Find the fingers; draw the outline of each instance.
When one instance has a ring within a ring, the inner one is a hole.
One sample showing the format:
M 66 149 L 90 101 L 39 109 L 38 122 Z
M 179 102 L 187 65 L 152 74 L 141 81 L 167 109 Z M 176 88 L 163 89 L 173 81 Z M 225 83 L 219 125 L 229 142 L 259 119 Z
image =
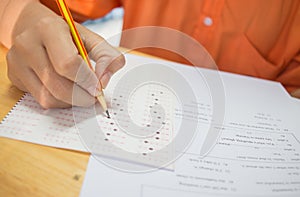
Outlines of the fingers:
M 71 36 L 70 31 L 65 21 L 61 19 L 46 18 L 40 22 L 40 29 L 43 43 L 42 43 L 45 47 L 49 56 L 50 61 L 58 74 L 74 82 L 94 96 L 99 95 L 98 88 L 98 79 L 93 71 L 88 66 L 83 60 L 78 53 L 77 49 L 73 41 Z M 55 24 L 55 28 L 50 24 Z M 55 35 L 55 39 L 53 39 L 53 35 Z M 59 29 L 59 32 L 56 30 Z
M 291 93 L 291 97 L 292 96 L 296 98 L 300 98 L 300 89 L 297 89 Z
M 39 79 L 33 71 L 29 69 L 26 69 L 22 72 L 25 74 L 29 77 L 31 77 L 29 79 L 25 80 L 25 78 L 22 79 L 22 83 L 26 86 L 28 90 L 36 99 L 39 103 L 44 109 L 57 108 L 66 108 L 71 107 L 71 104 L 66 103 L 60 100 L 59 100 L 52 95 L 47 88 L 43 85 Z
M 63 108 L 70 107 L 70 104 L 68 104 L 58 100 L 50 94 L 50 92 L 43 85 L 39 79 L 33 71 L 29 69 L 29 67 L 23 65 L 22 60 L 21 58 L 15 58 L 16 55 L 14 47 L 9 51 L 9 52 L 7 56 L 8 68 L 8 75 L 13 84 L 22 89 L 22 90 L 29 91 L 32 95 L 40 104 L 44 109 L 54 108 L 58 107 L 59 108 Z M 18 66 L 18 65 L 22 65 L 23 66 Z M 19 77 L 22 76 L 24 77 Z
M 28 70 L 32 71 L 32 69 L 38 78 L 39 83 L 42 83 L 42 86 L 32 84 L 32 82 L 38 80 L 34 80 L 34 77 L 28 81 L 23 81 L 28 77 L 25 73 L 33 75 L 27 72 L 21 73 L 17 72 L 24 85 L 28 91 L 32 93 L 36 93 L 35 97 L 36 97 L 43 107 L 55 106 L 57 103 L 57 107 L 68 106 L 71 104 L 79 106 L 90 106 L 95 102 L 95 98 L 79 86 L 75 84 L 70 80 L 58 74 L 54 69 L 47 55 L 45 48 L 32 37 L 28 36 L 24 32 L 24 34 L 16 39 L 15 43 L 15 47 L 9 52 L 15 56 L 11 59 L 22 59 L 22 62 L 16 62 L 12 65 L 9 66 L 13 68 L 19 65 L 25 67 L 27 63 L 32 68 Z M 44 100 L 38 97 L 42 96 L 46 96 L 51 93 L 51 97 L 44 98 Z M 46 103 L 47 99 L 49 99 L 51 103 Z M 26 41 L 23 41 L 23 38 L 26 38 Z M 9 61 L 13 63 L 13 60 Z M 61 104 L 62 101 L 64 105 Z
M 27 88 L 24 85 L 19 79 L 16 75 L 16 73 L 15 72 L 11 72 L 11 68 L 9 66 L 8 68 L 8 72 L 7 72 L 9 80 L 13 83 L 12 84 L 22 91 L 24 92 L 28 92 Z
M 107 42 L 103 41 L 104 42 L 101 42 L 92 49 L 89 54 L 90 54 L 92 60 L 93 59 L 96 63 L 96 65 L 95 70 L 96 74 L 100 80 L 102 85 L 105 86 L 102 88 L 105 88 L 111 76 L 116 72 L 123 67 L 125 63 L 125 59 L 123 55 L 118 51 L 114 48 L 111 47 Z
M 30 25 L 21 25 L 29 21 L 33 15 L 31 12 L 26 12 L 26 17 L 22 17 L 14 36 L 14 43 L 8 54 L 7 59 L 9 70 L 9 77 L 14 84 L 24 91 L 29 91 L 38 101 L 44 108 L 63 107 L 68 107 L 71 105 L 84 106 L 88 106 L 95 103 L 95 96 L 99 93 L 96 91 L 99 87 L 99 78 L 105 87 L 112 74 L 121 68 L 125 62 L 123 55 L 97 35 L 79 25 L 85 43 L 91 57 L 96 63 L 96 73 L 88 67 L 80 56 L 70 34 L 68 26 L 61 18 L 51 14 L 41 18 Z M 44 13 L 39 11 L 37 15 Z M 27 9 L 32 10 L 29 6 Z M 38 17 L 34 16 L 35 20 Z
M 95 102 L 95 98 L 82 88 L 72 81 L 60 75 L 55 71 L 48 58 L 45 50 L 41 47 L 37 46 L 38 47 L 34 50 L 37 57 L 32 60 L 32 67 L 36 74 L 37 74 L 41 81 L 47 88 L 52 95 L 56 98 L 66 103 L 71 104 L 78 106 L 89 106 Z
M 118 71 L 119 69 L 123 67 L 125 63 L 125 59 L 123 55 L 118 51 L 107 43 L 106 41 L 102 41 L 97 44 L 89 53 L 92 59 L 96 62 L 96 66 L 95 71 L 98 77 L 102 78 L 106 73 L 110 74 L 111 75 Z
M 111 76 L 121 68 L 123 67 L 125 63 L 125 59 L 123 55 L 117 49 L 113 47 L 109 44 L 102 38 L 98 35 L 92 32 L 78 24 L 77 25 L 78 29 L 80 33 L 86 48 L 89 53 L 90 58 L 96 62 L 95 72 L 96 72 L 97 77 L 101 80 L 101 84 L 105 87 L 102 88 L 105 88 Z
M 71 104 L 81 106 L 87 106 L 95 103 L 94 93 L 99 81 L 95 73 L 90 70 L 79 55 L 71 37 L 68 26 L 63 19 L 59 17 L 47 8 L 37 2 L 29 5 L 24 8 L 16 24 L 12 35 L 13 45 L 8 53 L 7 58 L 9 77 L 13 83 L 19 88 L 25 91 L 29 91 L 40 103 L 44 108 L 61 107 L 67 107 Z

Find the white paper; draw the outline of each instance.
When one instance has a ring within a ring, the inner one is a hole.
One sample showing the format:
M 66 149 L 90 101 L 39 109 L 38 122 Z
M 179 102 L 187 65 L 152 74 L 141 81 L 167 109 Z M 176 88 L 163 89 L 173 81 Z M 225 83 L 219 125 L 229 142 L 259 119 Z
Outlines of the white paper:
M 256 162 L 212 157 L 208 156 L 203 158 L 193 154 L 184 154 L 175 164 L 175 171 L 161 170 L 144 173 L 137 173 L 121 172 L 103 164 L 91 155 L 85 179 L 81 192 L 81 196 L 119 196 L 123 194 L 127 196 L 188 196 L 261 196 L 299 196 L 300 192 L 300 166 L 299 162 Z
M 131 173 L 125 170 L 127 166 L 124 162 L 124 169 L 118 170 L 109 162 L 95 155 L 91 157 L 82 190 L 80 196 L 118 196 L 126 194 L 128 196 L 239 196 L 300 196 L 300 156 L 299 131 L 300 125 L 296 118 L 300 115 L 299 102 L 288 95 L 280 84 L 275 82 L 221 72 L 218 74 L 214 71 L 199 69 L 204 77 L 202 78 L 195 74 L 193 69 L 188 69 L 179 65 L 175 65 L 186 78 L 192 87 L 201 91 L 195 91 L 197 100 L 189 103 L 181 103 L 191 108 L 199 108 L 198 114 L 182 113 L 181 109 L 175 109 L 175 122 L 184 119 L 199 120 L 198 131 L 195 135 L 192 143 L 174 163 L 172 168 L 156 170 L 149 172 Z M 214 109 L 216 106 L 210 97 L 209 86 L 203 82 L 208 79 L 212 85 L 219 74 L 221 78 L 225 94 L 224 101 L 224 112 Z M 213 113 L 223 113 L 223 122 L 215 121 Z M 145 59 L 136 58 L 137 62 Z M 216 132 L 213 136 L 209 134 Z
M 158 134 L 147 136 L 147 140 L 136 140 L 134 133 L 119 132 L 121 122 L 104 117 L 99 106 L 88 108 L 82 108 L 43 110 L 29 94 L 25 95 L 0 125 L 0 135 L 6 137 L 55 147 L 94 152 L 105 157 L 106 165 L 100 164 L 91 157 L 82 192 L 83 196 L 97 196 L 102 194 L 106 196 L 119 196 L 123 194 L 130 196 L 152 196 L 156 194 L 163 194 L 167 196 L 195 196 L 200 194 L 209 196 L 220 195 L 274 195 L 295 196 L 299 195 L 300 182 L 299 173 L 300 166 L 299 131 L 300 126 L 299 117 L 300 101 L 291 98 L 279 83 L 239 75 L 192 67 L 166 61 L 158 60 L 126 54 L 126 66 L 112 78 L 105 93 L 112 114 L 122 115 L 121 110 L 128 109 L 129 115 L 124 115 L 124 122 L 132 122 L 144 128 L 152 121 L 157 124 L 149 125 L 156 129 L 160 124 L 163 130 Z M 161 121 L 162 116 L 158 116 L 148 108 L 155 105 L 157 99 L 157 105 L 161 105 L 164 110 L 166 122 Z M 142 168 L 143 165 L 156 168 L 160 166 L 164 169 L 146 173 L 125 173 L 121 171 L 127 169 L 141 171 L 152 168 Z M 161 82 L 151 81 L 135 91 L 129 91 L 145 78 L 161 79 Z M 163 152 L 161 148 L 175 141 L 175 143 Z M 143 65 L 146 72 L 135 72 Z M 137 157 L 128 156 L 123 152 L 132 153 Z M 117 166 L 125 169 L 114 170 Z M 172 159 L 177 159 L 175 163 L 171 163 Z M 129 108 L 123 108 L 127 103 Z M 143 152 L 148 156 L 143 158 Z M 169 87 L 162 83 L 167 82 Z M 94 147 L 98 147 L 95 152 Z M 106 166 L 110 165 L 113 169 Z

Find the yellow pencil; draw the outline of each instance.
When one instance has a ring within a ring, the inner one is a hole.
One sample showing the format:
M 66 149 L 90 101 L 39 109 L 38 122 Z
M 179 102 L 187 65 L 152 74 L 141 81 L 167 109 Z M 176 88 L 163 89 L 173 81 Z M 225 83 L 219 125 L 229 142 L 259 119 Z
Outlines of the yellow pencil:
M 62 15 L 66 21 L 70 29 L 70 31 L 79 53 L 90 68 L 93 70 L 93 68 L 87 54 L 86 50 L 80 37 L 71 14 L 64 0 L 56 0 L 58 6 Z M 110 118 L 110 116 L 107 107 L 104 97 L 103 91 L 101 89 L 100 91 L 100 95 L 97 95 L 97 99 L 105 112 L 106 112 L 108 118 Z

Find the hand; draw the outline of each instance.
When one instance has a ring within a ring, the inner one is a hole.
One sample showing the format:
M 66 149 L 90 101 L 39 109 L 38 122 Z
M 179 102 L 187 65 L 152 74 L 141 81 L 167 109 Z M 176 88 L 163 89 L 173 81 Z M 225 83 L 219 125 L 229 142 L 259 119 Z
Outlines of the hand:
M 291 93 L 291 97 L 292 96 L 296 98 L 299 98 L 300 100 L 300 89 L 297 89 Z
M 13 33 L 13 44 L 7 55 L 8 72 L 8 76 L 12 83 L 22 90 L 31 93 L 41 105 L 44 108 L 64 108 L 72 105 L 81 106 L 88 106 L 94 104 L 97 91 L 102 86 L 98 83 L 101 79 L 101 84 L 105 87 L 113 73 L 120 69 L 124 65 L 125 61 L 123 55 L 97 35 L 78 24 L 77 25 L 79 32 L 91 59 L 96 62 L 95 72 L 92 71 L 85 63 L 79 54 L 71 36 L 68 26 L 64 20 L 38 2 L 34 2 L 27 5 L 22 11 L 15 25 Z

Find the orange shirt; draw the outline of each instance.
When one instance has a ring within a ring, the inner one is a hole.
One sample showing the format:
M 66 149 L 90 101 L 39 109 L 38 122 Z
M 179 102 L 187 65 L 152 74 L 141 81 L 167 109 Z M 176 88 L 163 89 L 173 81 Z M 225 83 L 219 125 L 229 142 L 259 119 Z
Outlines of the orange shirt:
M 220 70 L 279 81 L 286 87 L 289 92 L 294 90 L 300 88 L 300 0 L 250 0 L 246 1 L 240 0 L 91 0 L 87 1 L 81 0 L 66 0 L 68 4 L 73 11 L 76 19 L 82 21 L 91 18 L 101 17 L 110 10 L 115 7 L 124 6 L 124 20 L 123 29 L 146 26 L 157 26 L 166 27 L 178 30 L 194 38 L 204 46 L 214 59 Z M 142 33 L 136 33 L 135 35 L 123 36 L 121 40 L 121 46 L 129 48 L 134 48 L 139 45 L 136 40 L 141 40 L 146 43 L 161 41 L 166 37 L 159 38 L 164 35 L 155 34 L 146 36 Z M 182 57 L 163 50 L 151 48 L 141 50 L 142 51 L 171 60 L 186 63 L 188 62 Z M 177 39 L 172 42 L 180 42 Z

